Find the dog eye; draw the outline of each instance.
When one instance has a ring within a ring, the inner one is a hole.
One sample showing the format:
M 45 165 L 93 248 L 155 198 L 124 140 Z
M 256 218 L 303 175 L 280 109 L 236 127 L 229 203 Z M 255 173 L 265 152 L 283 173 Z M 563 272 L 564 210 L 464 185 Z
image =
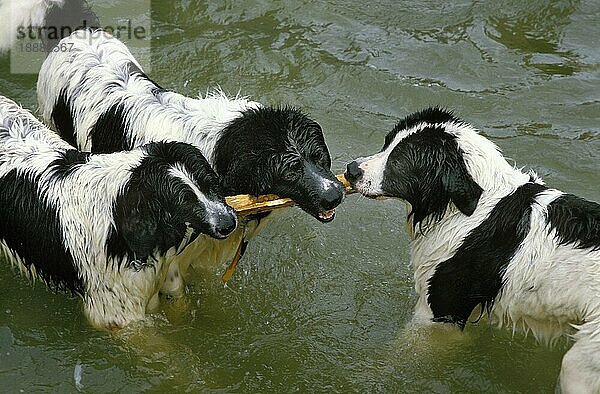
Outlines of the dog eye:
M 297 179 L 299 175 L 299 172 L 293 169 L 290 169 L 290 170 L 283 174 L 282 178 L 286 181 L 293 181 Z
M 298 163 L 294 163 L 294 164 L 287 168 L 283 174 L 282 173 L 282 178 L 286 181 L 294 181 L 299 177 L 303 170 L 303 168 L 302 164 Z

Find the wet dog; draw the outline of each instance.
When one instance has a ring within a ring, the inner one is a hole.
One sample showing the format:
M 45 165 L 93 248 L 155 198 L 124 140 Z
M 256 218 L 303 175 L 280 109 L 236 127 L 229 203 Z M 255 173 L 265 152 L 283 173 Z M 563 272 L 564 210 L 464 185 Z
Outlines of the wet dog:
M 382 150 L 374 155 L 358 159 L 348 164 L 346 176 L 355 189 L 369 197 L 388 196 L 406 201 L 408 208 L 408 226 L 411 237 L 411 257 L 419 299 L 415 313 L 415 322 L 453 324 L 463 329 L 476 306 L 481 306 L 496 323 L 531 332 L 541 341 L 550 342 L 564 334 L 572 334 L 575 343 L 562 359 L 561 386 L 567 392 L 600 392 L 600 205 L 548 187 L 533 173 L 525 173 L 509 164 L 494 144 L 479 134 L 473 127 L 444 110 L 432 108 L 411 115 L 399 122 L 387 136 Z
M 204 98 L 191 98 L 163 89 L 149 78 L 123 43 L 103 31 L 77 31 L 60 42 L 70 47 L 68 52 L 51 52 L 43 64 L 38 81 L 38 100 L 45 120 L 54 124 L 63 138 L 85 151 L 104 153 L 130 149 L 151 141 L 172 140 L 190 143 L 199 148 L 221 178 L 225 189 L 232 194 L 274 194 L 294 200 L 301 208 L 322 222 L 334 219 L 335 208 L 342 200 L 344 188 L 330 171 L 331 161 L 320 125 L 298 110 L 290 107 L 268 107 L 241 97 L 229 98 L 218 91 Z
M 152 143 L 128 152 L 105 154 L 82 153 L 62 140 L 29 113 L 10 100 L 0 96 L 0 254 L 31 277 L 40 279 L 52 287 L 69 290 L 83 298 L 85 314 L 94 326 L 108 328 L 121 328 L 134 321 L 143 319 L 147 311 L 155 305 L 173 259 L 191 240 L 208 236 L 221 239 L 225 238 L 236 228 L 237 220 L 234 210 L 226 205 L 217 176 L 199 151 L 191 145 L 173 142 Z
M 265 106 L 242 97 L 231 98 L 219 91 L 200 98 L 190 98 L 164 89 L 149 78 L 124 44 L 105 32 L 91 28 L 98 25 L 98 19 L 83 0 L 49 0 L 41 3 L 35 0 L 6 0 L 3 6 L 16 8 L 18 12 L 13 13 L 14 25 L 85 27 L 60 40 L 60 45 L 69 51 L 51 51 L 56 42 L 55 37 L 46 37 L 44 43 L 49 52 L 40 72 L 38 83 L 38 100 L 45 121 L 54 125 L 64 139 L 81 150 L 97 153 L 107 153 L 132 149 L 149 142 L 166 140 L 190 143 L 200 149 L 220 177 L 227 194 L 273 194 L 292 199 L 302 209 L 321 222 L 334 220 L 336 207 L 343 200 L 344 188 L 331 171 L 331 159 L 320 125 L 296 108 Z M 244 220 L 237 232 L 225 242 L 216 243 L 211 247 L 196 245 L 186 252 L 181 271 L 192 262 L 213 263 L 232 258 L 243 239 L 251 237 L 258 231 L 260 219 Z M 172 285 L 168 292 L 181 292 L 182 283 L 175 281 L 182 273 L 172 272 Z M 2 47 L 10 46 L 0 41 Z

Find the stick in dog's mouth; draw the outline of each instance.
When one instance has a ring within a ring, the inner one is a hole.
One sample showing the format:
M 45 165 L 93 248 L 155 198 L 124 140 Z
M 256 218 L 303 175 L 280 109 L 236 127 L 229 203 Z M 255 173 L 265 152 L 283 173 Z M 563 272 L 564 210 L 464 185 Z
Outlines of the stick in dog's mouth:
M 249 195 L 239 195 L 235 196 L 226 197 L 226 202 L 241 216 L 245 216 L 263 212 L 267 212 L 296 205 L 291 199 L 285 198 L 280 198 L 275 195 L 265 195 L 256 197 Z M 344 176 L 345 175 L 337 175 L 338 180 L 344 185 L 346 194 L 356 193 Z M 329 210 L 331 211 L 320 212 L 319 217 L 324 220 L 331 220 L 335 214 L 335 210 Z

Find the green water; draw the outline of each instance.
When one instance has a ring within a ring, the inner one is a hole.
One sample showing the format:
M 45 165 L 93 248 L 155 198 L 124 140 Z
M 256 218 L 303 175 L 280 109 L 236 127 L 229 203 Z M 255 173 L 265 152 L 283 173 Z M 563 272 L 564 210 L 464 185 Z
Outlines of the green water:
M 405 328 L 416 300 L 409 261 L 408 238 L 403 228 L 404 205 L 396 201 L 373 201 L 351 195 L 340 207 L 335 221 L 324 226 L 295 208 L 286 211 L 252 243 L 228 289 L 219 285 L 219 272 L 198 272 L 185 302 L 167 303 L 150 325 L 116 336 L 92 330 L 83 318 L 79 301 L 30 283 L 6 264 L 0 264 L 0 386 L 2 391 L 120 391 L 289 392 L 398 392 L 445 393 L 454 392 L 553 393 L 566 344 L 551 349 L 537 344 L 533 339 L 491 327 L 485 319 L 466 328 L 464 338 L 432 343 L 426 338 L 407 340 Z M 322 124 L 338 172 L 349 159 L 379 150 L 386 132 L 405 114 L 433 103 L 451 108 L 499 144 L 507 156 L 538 171 L 550 185 L 600 202 L 597 173 L 600 168 L 600 1 L 384 1 L 361 4 L 352 2 L 230 1 L 218 5 L 190 0 L 153 1 L 152 77 L 166 87 L 192 96 L 217 84 L 230 93 L 242 92 L 266 104 L 290 103 L 302 107 Z M 1 57 L 0 91 L 28 108 L 36 108 L 35 76 L 9 75 L 7 57 Z

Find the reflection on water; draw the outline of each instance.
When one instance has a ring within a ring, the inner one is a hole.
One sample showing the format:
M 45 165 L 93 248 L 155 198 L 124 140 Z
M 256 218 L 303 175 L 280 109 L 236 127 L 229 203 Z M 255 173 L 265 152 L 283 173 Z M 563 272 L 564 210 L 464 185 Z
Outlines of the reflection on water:
M 538 69 L 547 75 L 571 75 L 577 71 L 578 57 L 574 52 L 564 49 L 560 46 L 563 34 L 563 29 L 571 22 L 570 17 L 580 3 L 579 1 L 549 1 L 545 4 L 533 4 L 525 2 L 509 10 L 508 15 L 505 10 L 498 15 L 491 16 L 485 31 L 490 38 L 509 48 L 526 54 L 525 59 L 525 64 Z
M 500 11 L 500 15 L 494 15 L 489 18 L 489 24 L 495 31 L 490 31 L 489 36 L 493 39 L 512 49 L 516 49 L 524 52 L 557 53 L 562 34 L 562 30 L 570 21 L 570 16 L 574 12 L 580 1 L 564 1 L 550 1 L 546 4 L 520 3 L 521 7 L 510 9 L 508 15 L 501 15 L 508 10 L 504 9 Z
M 297 209 L 290 209 L 253 242 L 227 289 L 221 286 L 218 272 L 197 272 L 185 300 L 169 302 L 147 324 L 116 336 L 92 330 L 85 322 L 78 300 L 30 284 L 4 264 L 0 264 L 0 384 L 6 391 L 75 391 L 79 385 L 86 391 L 142 390 L 284 392 L 294 391 L 433 392 L 553 392 L 565 344 L 551 350 L 527 338 L 490 327 L 485 318 L 449 342 L 445 334 L 420 332 L 405 336 L 415 300 L 407 234 L 404 229 L 405 205 L 394 200 L 374 201 L 355 195 L 347 197 L 333 222 L 324 226 Z M 600 169 L 600 46 L 599 1 L 474 1 L 392 0 L 362 3 L 353 1 L 303 2 L 166 0 L 153 2 L 153 78 L 163 86 L 192 96 L 216 85 L 233 94 L 239 91 L 265 103 L 298 105 L 322 124 L 332 154 L 334 170 L 341 171 L 348 159 L 380 150 L 385 135 L 402 116 L 428 105 L 447 106 L 489 135 L 518 166 L 531 165 L 552 186 L 599 201 L 597 174 Z M 30 108 L 36 108 L 35 77 L 8 75 L 8 58 L 0 56 L 0 91 Z M 117 0 L 96 0 L 106 4 Z

